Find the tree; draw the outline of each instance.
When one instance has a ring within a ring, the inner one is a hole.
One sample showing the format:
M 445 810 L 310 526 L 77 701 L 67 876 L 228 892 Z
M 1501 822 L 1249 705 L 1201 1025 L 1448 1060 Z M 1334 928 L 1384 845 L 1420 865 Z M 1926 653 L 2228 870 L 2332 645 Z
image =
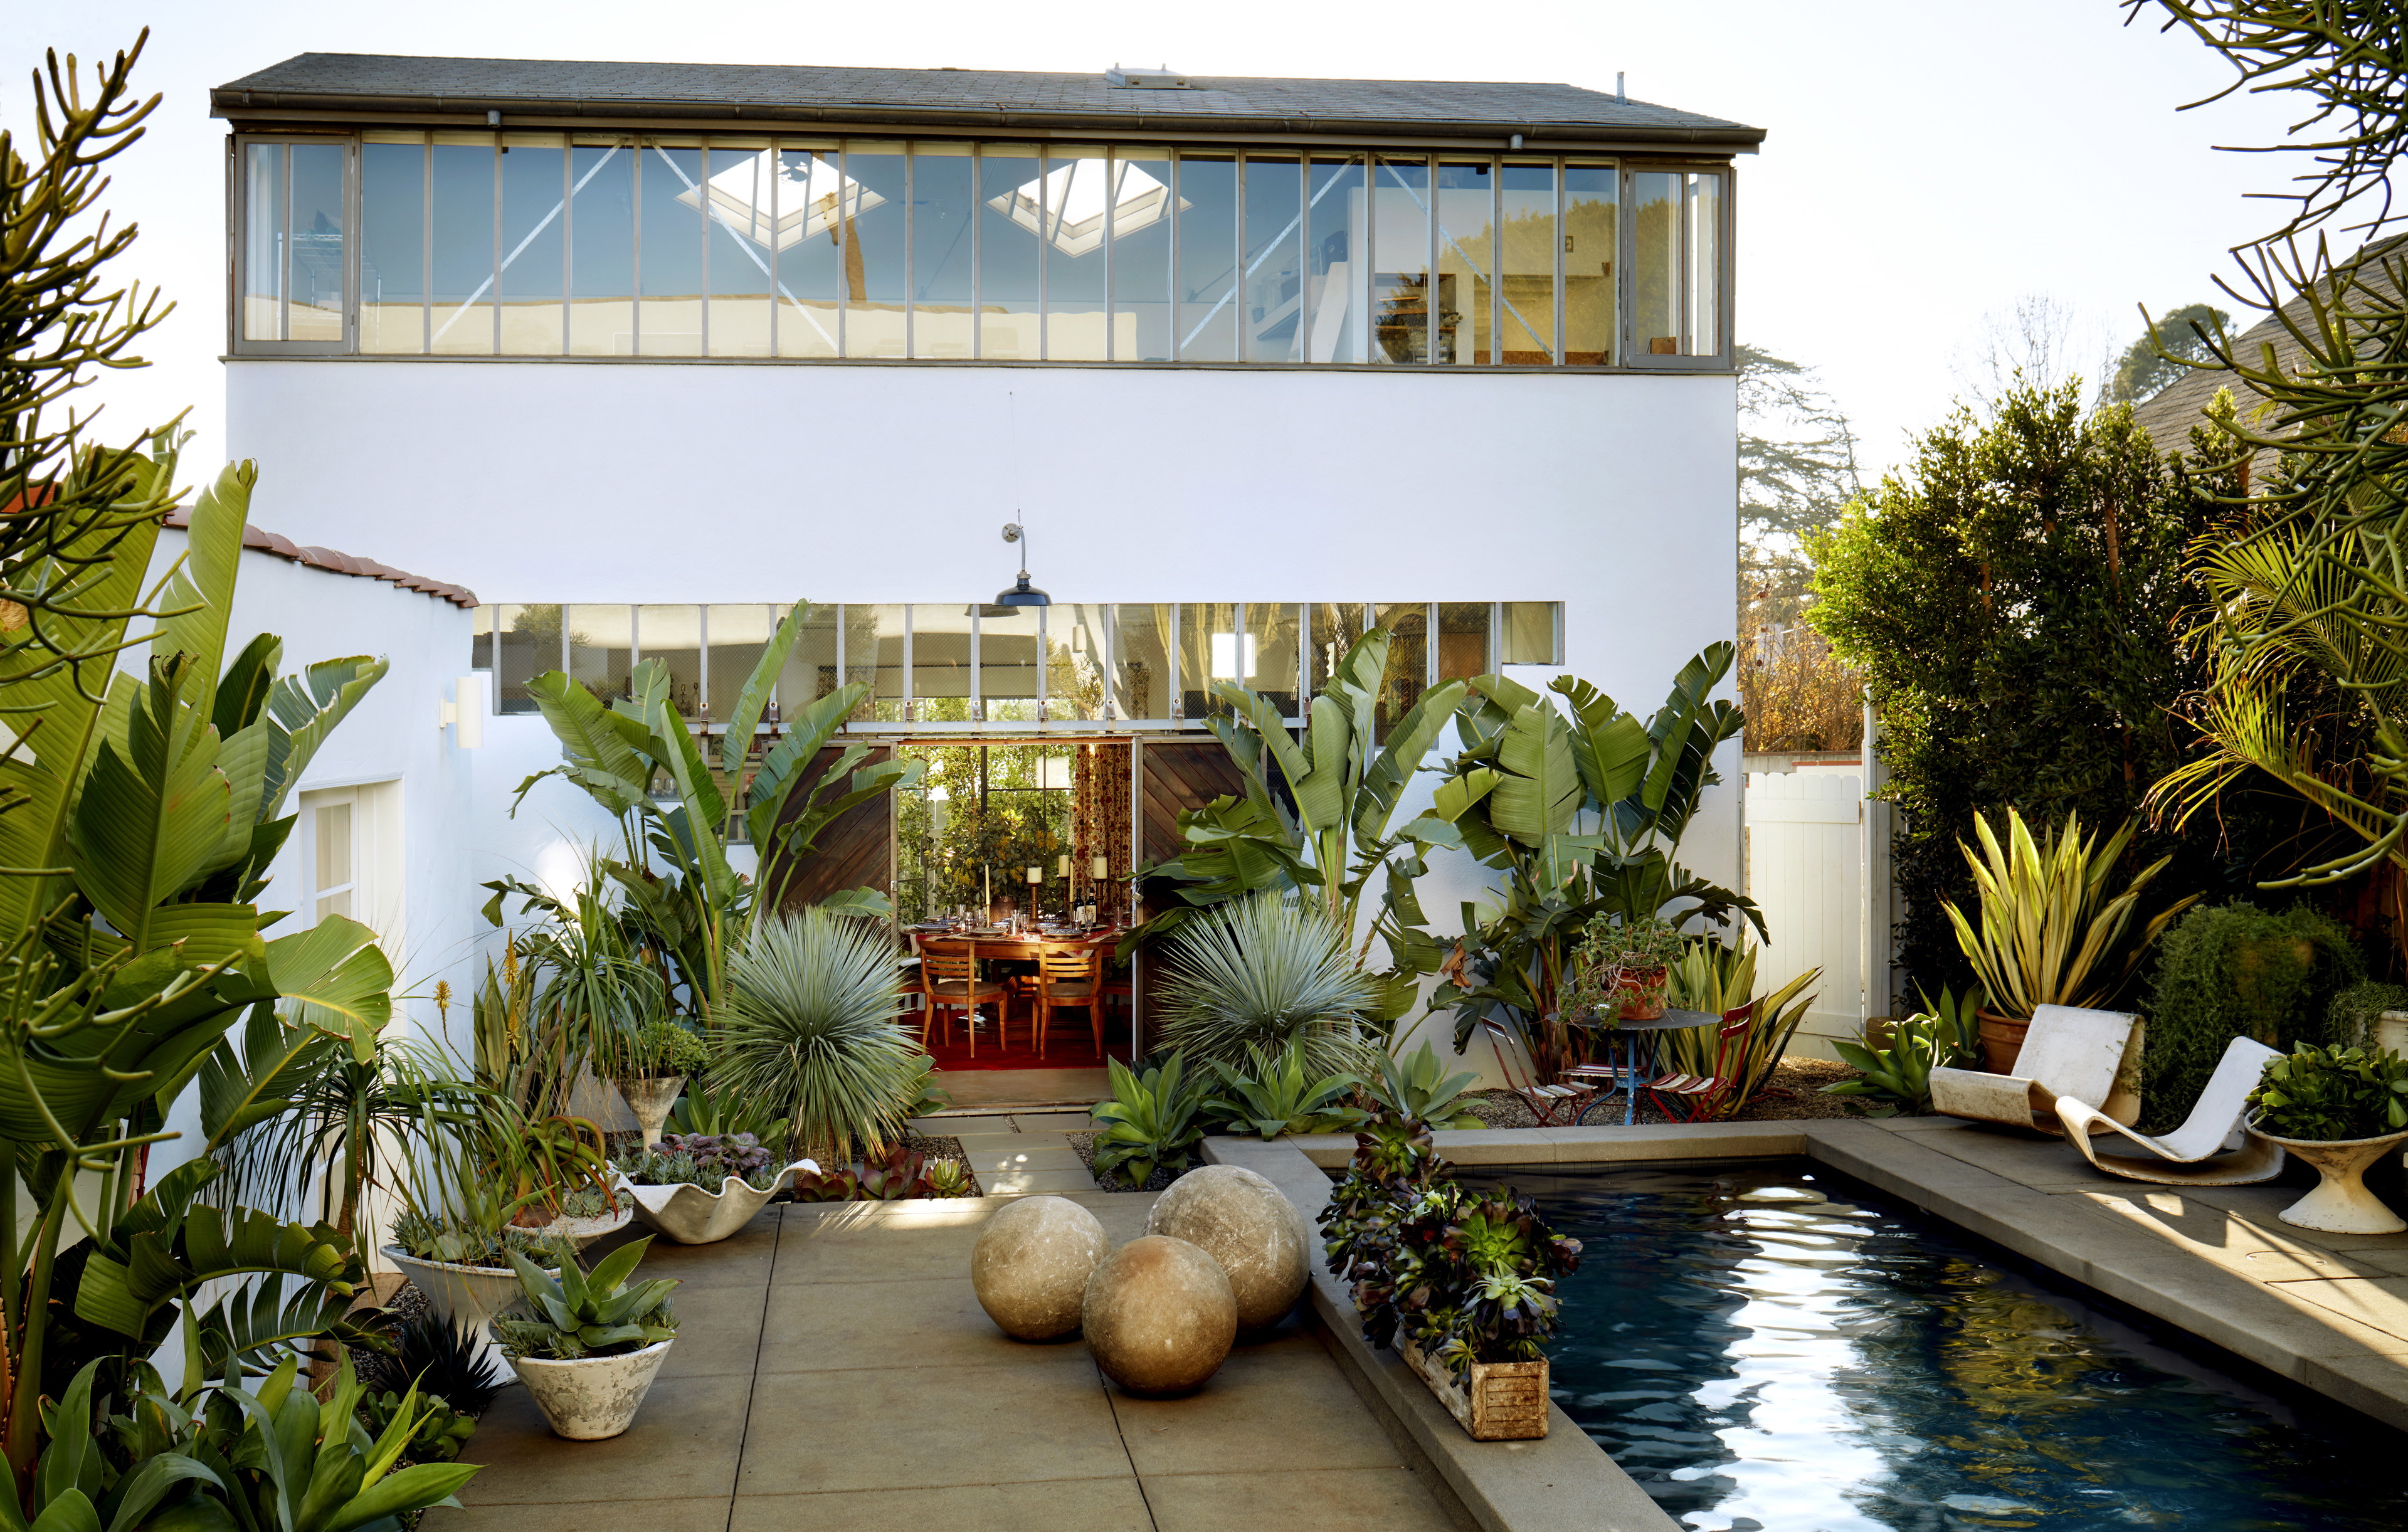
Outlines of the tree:
M 2214 338 L 2230 326 L 2231 315 L 2207 303 L 2196 303 L 2170 310 L 2122 353 L 2105 388 L 2104 396 L 2108 403 L 2137 403 L 2153 396 L 2190 370 L 2188 364 L 2204 364 L 2214 360 Z
M 1739 682 L 1749 750 L 1852 749 L 1861 733 L 1860 682 L 1812 631 L 1798 626 L 1813 570 L 1802 551 L 1802 538 L 1828 527 L 1862 489 L 1850 421 L 1810 368 L 1744 345 L 1737 347 L 1741 554 Z
M 2186 741 L 2171 712 L 2201 674 L 2179 640 L 2201 596 L 2181 556 L 2212 516 L 2198 465 L 2160 457 L 2123 405 L 2086 414 L 2078 379 L 2052 389 L 2017 388 L 1985 417 L 1965 407 L 1920 440 L 1912 470 L 1888 476 L 1829 533 L 1808 539 L 1816 566 L 1813 623 L 1866 679 L 1882 723 L 1889 796 L 1905 810 L 1896 839 L 1895 878 L 1908 903 L 1900 952 L 1913 979 L 1932 992 L 1967 975 L 1941 903 L 1968 900 L 1968 873 L 1956 845 L 1978 811 L 2016 808 L 2032 819 L 2054 820 L 2077 808 L 2089 822 L 2113 826 L 2136 812 L 2151 784 L 2185 758 Z M 2178 853 L 2168 884 L 2201 887 L 2212 848 L 2144 834 L 2130 852 L 2136 858 Z
M 1796 539 L 1834 521 L 1842 506 L 1860 492 L 1855 437 L 1848 417 L 1821 383 L 1814 370 L 1742 343 L 1735 348 L 1738 375 L 1740 511 L 1742 541 L 1756 544 Z

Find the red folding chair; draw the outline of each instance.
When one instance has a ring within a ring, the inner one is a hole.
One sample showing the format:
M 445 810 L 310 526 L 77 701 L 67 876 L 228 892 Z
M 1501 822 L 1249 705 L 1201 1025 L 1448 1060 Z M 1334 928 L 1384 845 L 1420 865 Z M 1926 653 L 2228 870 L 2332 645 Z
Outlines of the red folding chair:
M 1504 1024 L 1491 1017 L 1482 1023 L 1488 1034 L 1502 1074 L 1507 1080 L 1507 1089 L 1528 1104 L 1540 1126 L 1569 1125 L 1598 1093 L 1594 1086 L 1562 1083 L 1541 1083 L 1514 1067 L 1508 1045 L 1515 1040 Z
M 1717 1115 L 1726 1100 L 1739 1088 L 1749 1038 L 1755 1024 L 1756 1004 L 1725 1012 L 1718 1032 L 1713 1072 L 1708 1075 L 1667 1074 L 1648 1082 L 1645 1088 L 1656 1108 L 1669 1121 L 1690 1123 L 1707 1121 Z

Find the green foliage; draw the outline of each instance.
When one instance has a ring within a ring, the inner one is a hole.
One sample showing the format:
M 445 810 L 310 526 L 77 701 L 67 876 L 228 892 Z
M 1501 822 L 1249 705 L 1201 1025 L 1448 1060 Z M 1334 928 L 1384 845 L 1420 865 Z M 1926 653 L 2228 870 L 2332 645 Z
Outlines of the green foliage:
M 1379 983 L 1354 963 L 1345 934 L 1321 907 L 1275 892 L 1265 892 L 1211 907 L 1182 926 L 1161 973 L 1160 1044 L 1205 1067 L 1242 1064 L 1250 1052 L 1302 1048 L 1309 1070 L 1324 1075 L 1362 1070 L 1370 1052 L 1356 1035 L 1378 1001 Z
M 944 1159 L 928 1161 L 924 1173 L 928 1196 L 941 1198 L 969 1196 L 977 1194 L 975 1180 L 968 1165 L 959 1160 Z
M 638 1078 L 667 1076 L 694 1076 L 705 1070 L 711 1057 L 706 1039 L 686 1024 L 665 1019 L 645 1023 L 636 1033 L 630 1066 Z
M 2147 1123 L 2171 1127 L 2186 1118 L 2231 1039 L 2242 1036 L 2283 1051 L 2303 1044 L 2350 1044 L 2358 1038 L 2331 1030 L 2331 1013 L 2338 995 L 2365 978 L 2365 964 L 2348 931 L 2329 917 L 2301 904 L 2277 915 L 2244 902 L 2195 908 L 2165 935 L 2147 1016 L 2142 1091 Z
M 1810 622 L 1869 685 L 1889 780 L 1881 793 L 1903 809 L 1895 838 L 1894 882 L 1906 906 L 1899 954 L 1914 983 L 1959 985 L 1972 977 L 1943 913 L 1946 903 L 1971 904 L 1971 879 L 1956 843 L 1972 832 L 1976 812 L 2012 809 L 2054 822 L 2075 810 L 2093 823 L 2117 824 L 2134 816 L 2148 787 L 2186 755 L 2176 707 L 2205 674 L 2180 637 L 2204 593 L 2182 564 L 2185 547 L 2214 519 L 2208 494 L 2234 481 L 2227 470 L 2161 456 L 2122 406 L 2086 414 L 2079 383 L 2010 391 L 1985 419 L 1965 408 L 1921 438 L 1912 468 L 1887 477 L 1828 532 L 1808 539 L 1817 571 Z M 2144 831 L 2127 853 L 2136 866 L 2172 854 L 2165 883 L 2185 893 L 2229 877 L 2211 838 Z M 2232 854 L 2245 860 L 2257 852 L 2248 823 L 2234 822 Z
M 1473 855 L 1503 875 L 1496 896 L 1463 906 L 1464 935 L 1444 965 L 1429 1008 L 1452 1007 L 1458 1052 L 1484 1018 L 1501 1011 L 1519 1030 L 1541 1073 L 1550 1079 L 1588 1057 L 1592 1034 L 1565 1015 L 1563 995 L 1575 946 L 1593 923 L 1671 918 L 1725 923 L 1737 914 L 1761 926 L 1761 916 L 1746 897 L 1697 878 L 1673 860 L 1705 791 L 1721 780 L 1711 763 L 1714 751 L 1743 730 L 1739 709 L 1713 695 L 1730 673 L 1733 646 L 1716 643 L 1682 666 L 1662 707 L 1644 723 L 1584 680 L 1562 676 L 1550 684 L 1564 708 L 1500 675 L 1475 678 L 1455 721 L 1462 749 L 1448 765 L 1435 799 Z
M 508 1355 L 564 1361 L 623 1354 L 673 1339 L 678 1324 L 668 1306 L 669 1294 L 681 1283 L 673 1279 L 629 1281 L 652 1238 L 648 1235 L 613 1251 L 587 1273 L 573 1259 L 562 1261 L 554 1272 L 548 1272 L 514 1252 L 510 1262 L 521 1282 L 522 1297 L 491 1323 L 497 1340 Z
M 915 744 L 903 748 L 902 758 L 924 763 L 925 774 L 913 789 L 896 795 L 897 901 L 900 918 L 909 923 L 950 912 L 958 906 L 982 907 L 984 880 L 991 875 L 999 897 L 1028 898 L 1024 869 L 1034 865 L 1053 872 L 1058 856 L 1073 849 L 1069 792 L 1041 786 L 1046 762 L 1067 765 L 1075 746 L 1025 743 Z
M 2158 393 L 2191 370 L 2184 364 L 2211 362 L 2215 338 L 2231 325 L 2231 314 L 2208 303 L 2197 303 L 2172 309 L 2152 322 L 2149 331 L 2132 342 L 2122 354 L 2104 388 L 2104 397 L 2111 404 L 2136 404 Z
M 1725 1119 L 1736 1113 L 1764 1086 L 1785 1055 L 1786 1048 L 1816 997 L 1810 989 L 1822 979 L 1820 967 L 1810 969 L 1770 993 L 1759 993 L 1756 971 L 1762 948 L 1742 941 L 1736 946 L 1703 938 L 1694 938 L 1669 976 L 1667 998 L 1670 1006 L 1720 1017 L 1752 1002 L 1756 1009 L 1735 1068 L 1739 1085 L 1714 1103 L 1714 1116 Z M 1722 1057 L 1718 1022 L 1656 1034 L 1656 1058 L 1667 1071 L 1711 1077 L 1728 1062 Z
M 2250 1095 L 2257 1128 L 2274 1137 L 2316 1141 L 2342 1141 L 2380 1137 L 2408 1129 L 2408 1060 L 2396 1053 L 2310 1045 L 2268 1064 L 2261 1082 Z
M 1375 1072 L 1365 1083 L 1365 1092 L 1378 1107 L 1378 1120 L 1417 1130 L 1432 1128 L 1476 1129 L 1485 1124 L 1463 1108 L 1465 1094 L 1476 1084 L 1478 1075 L 1470 1070 L 1450 1074 L 1426 1038 L 1409 1055 L 1401 1059 L 1383 1050 L 1374 1058 Z
M 733 989 L 720 1038 L 720 1059 L 713 1075 L 717 1088 L 752 1096 L 790 1119 L 796 1153 L 829 1166 L 849 1157 L 857 1142 L 872 1153 L 901 1135 L 924 1064 L 895 1017 L 898 981 L 893 940 L 883 923 L 843 919 L 817 908 L 758 922 L 729 966 Z
M 791 1181 L 795 1200 L 803 1203 L 896 1200 L 966 1194 L 953 1180 L 953 1171 L 968 1171 L 958 1161 L 929 1162 L 924 1153 L 896 1143 L 854 1165 L 820 1170 L 796 1172 Z M 937 1189 L 940 1177 L 946 1184 L 956 1186 L 954 1192 Z
M 1979 900 L 1979 931 L 1952 901 L 1943 907 L 1959 946 L 1995 1005 L 2006 1015 L 2028 1019 L 2042 1004 L 2100 1009 L 2119 999 L 2131 984 L 2150 946 L 2199 895 L 2192 894 L 2167 903 L 2136 931 L 2131 924 L 2145 887 L 2167 866 L 2164 857 L 2130 874 L 2119 893 L 2109 889 L 2136 827 L 2128 821 L 2101 843 L 2095 833 L 2085 837 L 2076 812 L 2036 842 L 2019 813 L 2010 808 L 2003 846 L 1985 815 L 1973 821 L 1982 853 L 1960 843 Z
M 1142 1189 L 1158 1168 L 1168 1168 L 1174 1176 L 1192 1164 L 1192 1151 L 1205 1132 L 1200 1119 L 1211 1076 L 1208 1072 L 1190 1077 L 1182 1057 L 1174 1053 L 1163 1066 L 1136 1074 L 1115 1058 L 1107 1061 L 1112 1096 L 1094 1106 L 1090 1118 L 1099 1131 L 1093 1142 L 1093 1167 L 1098 1176 L 1120 1180 L 1132 1189 Z
M 1396 1329 L 1393 1289 L 1386 1279 L 1404 1221 L 1431 1191 L 1452 1180 L 1452 1167 L 1438 1155 L 1428 1124 L 1383 1106 L 1356 1137 L 1356 1148 L 1319 1216 L 1328 1270 L 1349 1284 L 1357 1310 L 1365 1318 L 1364 1338 L 1373 1345 L 1390 1345 Z
M 2348 986 L 2335 995 L 2328 1008 L 2324 1040 L 2337 1045 L 2372 1047 L 2378 1039 L 2378 1024 L 2384 1011 L 2408 1011 L 2408 986 L 2370 980 Z
M 1555 1281 L 1579 1267 L 1581 1241 L 1556 1234 L 1541 1219 L 1533 1200 L 1506 1187 L 1484 1193 L 1446 1182 L 1434 1187 L 1402 1220 L 1384 1274 L 1387 1300 L 1396 1310 L 1395 1333 L 1461 1378 L 1473 1364 L 1538 1360 L 1557 1324 L 1560 1304 L 1554 1292 Z
M 423 1411 L 401 1450 L 397 1465 L 455 1462 L 476 1429 L 476 1420 L 452 1409 L 439 1395 L 429 1394 L 422 1400 Z M 408 1407 L 408 1397 L 375 1390 L 364 1394 L 358 1414 L 363 1424 L 373 1436 L 382 1436 Z
M 719 1137 L 748 1133 L 764 1144 L 783 1145 L 791 1142 L 788 1119 L 775 1115 L 776 1108 L 738 1091 L 716 1088 L 690 1080 L 685 1091 L 672 1107 L 664 1130 L 683 1136 L 699 1135 Z
M 1350 1131 L 1363 1121 L 1366 1114 L 1345 1104 L 1349 1095 L 1361 1081 L 1359 1076 L 1346 1072 L 1313 1079 L 1309 1071 L 1305 1040 L 1292 1037 L 1283 1049 L 1276 1052 L 1250 1046 L 1243 1069 L 1215 1061 L 1212 1065 L 1223 1094 L 1206 1102 L 1204 1110 L 1229 1132 L 1254 1131 L 1266 1142 L 1284 1135 Z
M 1823 1094 L 1869 1098 L 1875 1103 L 1866 1116 L 1928 1115 L 1932 1108 L 1928 1073 L 1935 1067 L 1977 1067 L 1980 1055 L 1976 1016 L 1985 997 L 1977 987 L 1960 1001 L 1944 987 L 1937 1005 L 1927 997 L 1924 1009 L 1888 1027 L 1886 1038 L 1877 1046 L 1870 1030 L 1861 1043 L 1834 1042 L 1842 1060 L 1858 1070 L 1860 1077 L 1822 1086 Z

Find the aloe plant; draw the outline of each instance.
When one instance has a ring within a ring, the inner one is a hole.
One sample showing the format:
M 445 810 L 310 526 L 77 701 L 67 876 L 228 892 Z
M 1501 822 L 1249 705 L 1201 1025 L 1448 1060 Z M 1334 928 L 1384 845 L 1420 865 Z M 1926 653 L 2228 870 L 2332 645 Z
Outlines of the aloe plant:
M 1466 1094 L 1478 1081 L 1476 1073 L 1468 1071 L 1450 1074 L 1427 1039 L 1403 1060 L 1383 1052 L 1376 1061 L 1376 1073 L 1365 1085 L 1384 1121 L 1408 1132 L 1427 1128 L 1476 1129 L 1486 1125 L 1464 1108 Z
M 2133 875 L 2119 892 L 2110 892 L 2111 880 L 2135 831 L 2129 821 L 2103 839 L 2084 833 L 2076 812 L 2037 842 L 2017 810 L 2007 810 L 2004 844 L 1986 817 L 1976 815 L 1975 830 L 1981 852 L 1958 843 L 1977 885 L 1979 928 L 1952 902 L 1943 907 L 1963 951 L 1993 1004 L 2009 1016 L 2029 1018 L 2043 1003 L 2091 1009 L 2108 1005 L 2130 983 L 2149 948 L 2178 915 L 2199 900 L 2197 893 L 2172 901 L 2132 931 L 2143 892 L 2172 859 L 2161 858 Z
M 649 1235 L 619 1248 L 584 1274 L 573 1260 L 563 1260 L 556 1273 L 547 1272 L 513 1251 L 510 1262 L 520 1280 L 523 1298 L 493 1322 L 493 1329 L 505 1353 L 515 1357 L 564 1360 L 620 1354 L 673 1339 L 678 1324 L 666 1300 L 680 1281 L 670 1278 L 628 1283 L 652 1239 Z
M 1095 1105 L 1090 1117 L 1100 1132 L 1093 1141 L 1093 1167 L 1097 1175 L 1121 1180 L 1132 1188 L 1142 1188 L 1160 1167 L 1182 1172 L 1192 1163 L 1192 1150 L 1204 1135 L 1198 1117 L 1203 1105 L 1203 1080 L 1188 1077 L 1183 1060 L 1175 1053 L 1163 1066 L 1136 1074 L 1116 1059 L 1107 1061 L 1112 1097 Z

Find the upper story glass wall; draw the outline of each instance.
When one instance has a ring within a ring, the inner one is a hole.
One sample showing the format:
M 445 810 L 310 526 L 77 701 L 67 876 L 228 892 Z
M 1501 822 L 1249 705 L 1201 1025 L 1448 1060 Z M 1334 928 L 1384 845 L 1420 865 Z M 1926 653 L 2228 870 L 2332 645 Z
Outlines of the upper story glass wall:
M 1462 367 L 1722 366 L 1728 364 L 1729 169 L 1584 157 L 816 137 L 369 131 L 354 136 L 237 137 L 234 351 L 245 354 L 767 358 Z

